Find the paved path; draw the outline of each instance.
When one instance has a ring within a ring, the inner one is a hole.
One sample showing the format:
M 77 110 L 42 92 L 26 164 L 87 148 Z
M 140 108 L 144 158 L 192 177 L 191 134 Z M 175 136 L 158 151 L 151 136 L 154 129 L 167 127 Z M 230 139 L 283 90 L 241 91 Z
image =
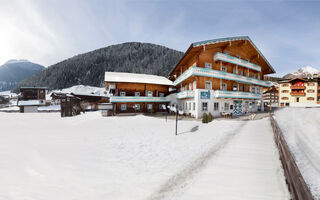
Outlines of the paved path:
M 195 200 L 199 199 L 203 200 L 210 199 L 221 200 L 219 199 L 238 200 L 255 200 L 259 199 L 264 200 L 281 200 L 290 199 L 289 195 L 285 182 L 283 172 L 276 147 L 273 141 L 273 134 L 268 117 L 264 119 L 244 122 L 243 126 L 239 127 L 237 132 L 227 138 L 205 156 L 201 161 L 201 165 L 193 164 L 193 168 L 181 173 L 171 179 L 153 199 L 172 199 Z M 195 163 L 200 161 L 196 159 Z

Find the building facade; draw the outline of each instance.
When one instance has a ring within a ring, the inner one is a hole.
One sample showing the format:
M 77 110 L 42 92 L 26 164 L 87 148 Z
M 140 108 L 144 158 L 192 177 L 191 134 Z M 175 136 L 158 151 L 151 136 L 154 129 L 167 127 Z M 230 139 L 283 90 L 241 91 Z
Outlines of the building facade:
M 182 58 L 170 74 L 170 79 L 178 90 L 177 99 L 180 106 L 186 113 L 197 118 L 201 117 L 203 113 L 210 113 L 215 116 L 227 114 L 240 115 L 250 112 L 254 112 L 263 109 L 262 95 L 264 87 L 270 87 L 270 83 L 263 80 L 265 74 L 275 73 L 275 71 L 262 54 L 248 37 L 235 37 L 231 38 L 225 38 L 192 43 Z
M 271 86 L 270 88 L 263 92 L 263 98 L 264 104 L 265 106 L 278 107 L 279 105 L 279 91 L 278 87 L 274 86 Z
M 280 81 L 279 92 L 279 103 L 281 107 L 290 106 L 305 106 L 320 105 L 320 94 L 319 79 L 317 78 L 310 79 L 294 78 L 295 79 Z
M 170 98 L 168 98 L 169 93 L 169 89 L 174 84 L 170 80 L 164 77 L 152 75 L 142 74 L 129 73 L 111 72 L 105 72 L 105 76 L 106 90 L 110 97 L 109 101 L 113 104 L 114 113 L 147 113 L 166 112 L 167 107 L 170 101 Z
M 45 87 L 21 87 L 20 90 L 20 94 L 18 100 L 18 104 L 21 113 L 34 112 L 38 112 L 38 107 L 41 106 L 45 106 L 46 104 L 46 94 L 47 88 Z

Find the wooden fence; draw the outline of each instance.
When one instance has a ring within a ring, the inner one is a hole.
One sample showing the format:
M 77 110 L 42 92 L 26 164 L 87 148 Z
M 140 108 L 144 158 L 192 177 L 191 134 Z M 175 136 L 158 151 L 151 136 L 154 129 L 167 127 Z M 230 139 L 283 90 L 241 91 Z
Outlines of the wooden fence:
M 301 174 L 296 164 L 293 156 L 290 151 L 288 146 L 284 138 L 281 130 L 278 125 L 273 116 L 274 115 L 270 113 L 270 119 L 274 134 L 274 138 L 280 154 L 280 157 L 284 171 L 289 190 L 294 200 L 313 200 L 313 199 L 312 195 Z

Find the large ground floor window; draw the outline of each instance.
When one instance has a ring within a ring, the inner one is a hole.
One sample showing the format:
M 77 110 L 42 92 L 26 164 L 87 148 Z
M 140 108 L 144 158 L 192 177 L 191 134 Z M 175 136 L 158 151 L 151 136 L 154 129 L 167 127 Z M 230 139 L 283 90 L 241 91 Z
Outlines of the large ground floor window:
M 219 111 L 219 102 L 214 102 L 214 111 Z
M 207 102 L 203 102 L 202 105 L 202 111 L 208 111 L 208 103 Z
M 127 105 L 125 104 L 121 104 L 121 111 L 126 111 L 127 109 Z

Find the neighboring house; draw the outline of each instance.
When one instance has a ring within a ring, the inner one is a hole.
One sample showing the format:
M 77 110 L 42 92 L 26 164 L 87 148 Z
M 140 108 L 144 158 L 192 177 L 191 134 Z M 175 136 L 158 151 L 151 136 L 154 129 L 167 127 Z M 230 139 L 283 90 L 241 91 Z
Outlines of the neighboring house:
M 279 106 L 279 92 L 278 87 L 274 86 L 271 86 L 271 88 L 267 90 L 263 93 L 263 99 L 265 106 L 268 106 L 275 107 Z
M 46 94 L 47 88 L 45 87 L 21 87 L 20 90 L 20 96 L 18 100 L 18 106 L 20 107 L 20 111 L 21 113 L 34 112 L 38 112 L 38 107 L 41 106 L 45 106 L 46 104 Z
M 113 105 L 114 113 L 146 113 L 165 112 L 168 105 L 170 101 L 167 97 L 169 93 L 169 88 L 173 85 L 171 81 L 165 77 L 153 75 L 141 74 L 130 73 L 114 72 L 105 72 L 106 91 L 110 96 L 110 101 Z
M 178 101 L 185 113 L 189 114 L 200 119 L 203 113 L 211 113 L 215 116 L 230 114 L 237 115 L 241 115 L 248 112 L 254 112 L 259 110 L 263 110 L 262 93 L 264 87 L 271 87 L 270 83 L 263 80 L 264 75 L 274 73 L 275 71 L 263 55 L 254 44 L 249 37 L 231 37 L 204 41 L 192 43 L 182 58 L 170 74 L 170 78 L 173 82 L 174 86 L 178 88 L 179 92 L 177 96 Z
M 293 78 L 295 79 L 280 81 L 279 84 L 280 84 L 279 89 L 279 103 L 281 107 L 290 106 L 305 106 L 320 105 L 320 94 L 319 79 L 317 78 L 309 79 L 297 78 Z

